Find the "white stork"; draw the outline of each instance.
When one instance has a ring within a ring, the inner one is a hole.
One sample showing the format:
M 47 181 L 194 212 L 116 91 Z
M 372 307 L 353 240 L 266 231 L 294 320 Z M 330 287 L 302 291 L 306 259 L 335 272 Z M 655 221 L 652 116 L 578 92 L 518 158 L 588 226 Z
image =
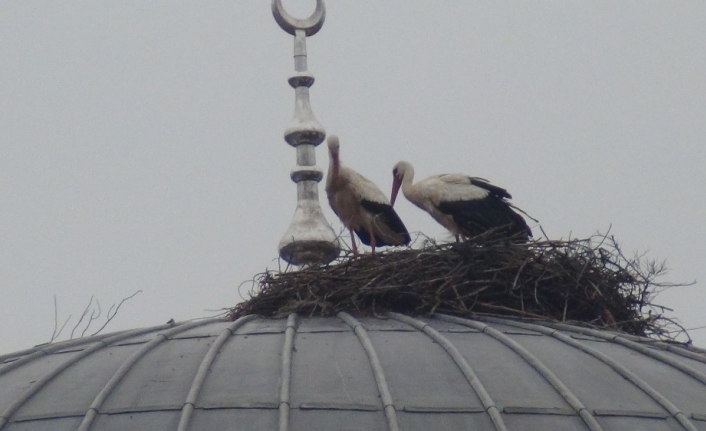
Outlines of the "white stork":
M 513 210 L 514 206 L 507 201 L 511 196 L 505 189 L 492 185 L 486 179 L 459 174 L 445 174 L 433 176 L 413 184 L 414 170 L 410 163 L 401 160 L 393 168 L 393 182 L 391 201 L 393 206 L 400 188 L 408 200 L 431 215 L 435 220 L 455 235 L 457 241 L 462 237 L 472 237 L 490 230 L 496 230 L 508 236 L 513 236 L 526 241 L 533 234 L 523 218 Z
M 327 196 L 331 207 L 343 224 L 350 232 L 353 251 L 357 255 L 357 248 L 353 234 L 354 231 L 362 243 L 371 246 L 373 255 L 376 247 L 406 245 L 411 241 L 408 231 L 384 194 L 376 185 L 355 171 L 341 165 L 339 157 L 339 138 L 332 134 L 327 140 L 330 158 L 326 184 Z

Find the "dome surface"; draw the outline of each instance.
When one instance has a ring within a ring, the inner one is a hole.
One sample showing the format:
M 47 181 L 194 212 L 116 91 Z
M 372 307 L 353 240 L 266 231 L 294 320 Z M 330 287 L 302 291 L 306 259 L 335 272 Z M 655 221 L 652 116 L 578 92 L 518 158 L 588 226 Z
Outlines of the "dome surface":
M 473 320 L 440 315 L 425 319 L 391 313 L 385 317 L 357 318 L 341 312 L 337 318 L 307 318 L 293 315 L 286 319 L 265 319 L 250 315 L 233 322 L 216 319 L 166 325 L 78 339 L 0 356 L 0 430 L 14 431 L 115 430 L 236 430 L 240 431 L 393 430 L 697 430 L 706 431 L 706 355 L 702 349 L 687 349 L 633 336 L 560 324 L 536 323 L 489 317 Z

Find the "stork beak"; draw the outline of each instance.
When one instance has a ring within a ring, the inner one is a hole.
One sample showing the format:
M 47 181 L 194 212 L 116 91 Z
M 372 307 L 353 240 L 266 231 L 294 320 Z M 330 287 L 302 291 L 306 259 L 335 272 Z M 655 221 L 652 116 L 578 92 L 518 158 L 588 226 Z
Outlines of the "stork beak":
M 394 206 L 402 181 L 395 176 L 393 180 L 392 190 L 391 194 L 390 203 L 391 201 L 391 206 Z

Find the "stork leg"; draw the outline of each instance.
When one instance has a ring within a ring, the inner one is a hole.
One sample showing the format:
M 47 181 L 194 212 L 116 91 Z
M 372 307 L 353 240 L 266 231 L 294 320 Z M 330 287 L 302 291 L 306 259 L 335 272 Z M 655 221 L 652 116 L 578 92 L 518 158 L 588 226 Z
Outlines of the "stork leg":
M 350 235 L 351 235 L 351 239 L 352 249 L 354 256 L 356 256 L 358 255 L 356 242 L 355 241 L 354 234 L 352 229 L 349 229 Z
M 375 253 L 376 242 L 374 234 L 371 231 L 370 233 L 370 245 L 372 249 L 372 254 L 374 257 Z

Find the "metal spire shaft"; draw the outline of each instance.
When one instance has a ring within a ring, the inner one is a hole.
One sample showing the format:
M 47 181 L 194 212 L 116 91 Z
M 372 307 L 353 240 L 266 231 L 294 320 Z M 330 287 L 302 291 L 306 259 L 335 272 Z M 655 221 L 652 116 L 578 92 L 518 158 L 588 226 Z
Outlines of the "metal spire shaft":
M 294 59 L 295 73 L 287 80 L 295 90 L 295 107 L 294 118 L 284 134 L 285 142 L 296 148 L 297 165 L 291 172 L 290 176 L 297 185 L 297 205 L 292 222 L 279 243 L 279 253 L 281 258 L 294 265 L 311 265 L 328 263 L 339 255 L 340 248 L 336 235 L 324 217 L 318 200 L 318 184 L 323 177 L 323 172 L 316 164 L 315 149 L 325 138 L 326 132 L 314 115 L 310 104 L 309 89 L 314 84 L 314 77 L 307 69 L 306 37 L 316 34 L 323 25 L 325 18 L 325 8 L 323 0 L 317 0 L 315 11 L 308 19 L 295 19 L 285 11 L 280 0 L 272 0 L 272 10 L 275 20 L 283 30 L 294 36 Z

